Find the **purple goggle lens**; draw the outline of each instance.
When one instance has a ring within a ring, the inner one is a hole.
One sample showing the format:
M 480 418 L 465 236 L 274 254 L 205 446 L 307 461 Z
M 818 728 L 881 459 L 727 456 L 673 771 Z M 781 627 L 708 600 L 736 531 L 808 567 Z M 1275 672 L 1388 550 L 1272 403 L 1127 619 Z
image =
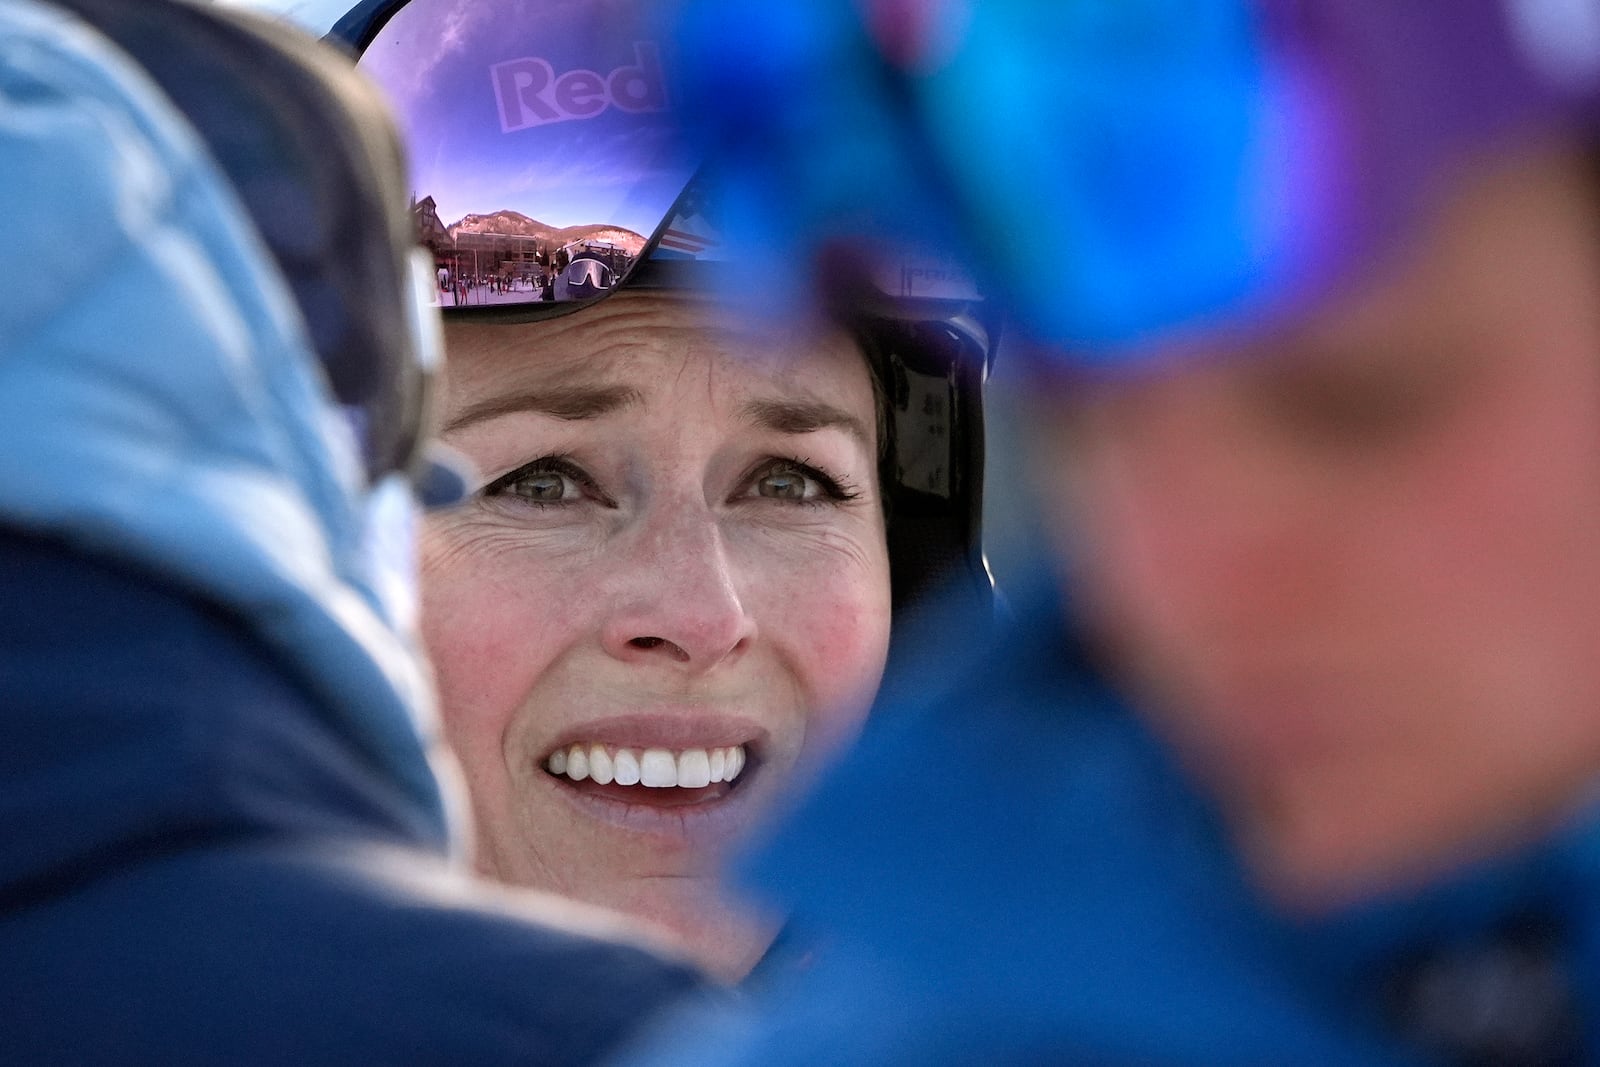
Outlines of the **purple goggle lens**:
M 446 309 L 498 308 L 521 320 L 560 313 L 608 295 L 626 281 L 661 237 L 668 217 L 695 170 L 671 104 L 664 46 L 644 5 L 625 0 L 524 0 L 490 3 L 479 0 L 404 0 L 361 5 L 333 30 L 360 51 L 359 67 L 384 89 L 409 144 L 413 205 L 419 240 L 433 253 L 437 302 Z M 689 234 L 703 248 L 714 241 L 709 233 Z

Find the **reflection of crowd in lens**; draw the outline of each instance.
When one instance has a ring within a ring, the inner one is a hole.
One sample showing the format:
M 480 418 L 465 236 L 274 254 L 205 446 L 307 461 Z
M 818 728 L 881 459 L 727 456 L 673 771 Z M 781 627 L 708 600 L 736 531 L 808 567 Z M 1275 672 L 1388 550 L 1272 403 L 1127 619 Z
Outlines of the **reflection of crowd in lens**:
M 531 274 L 498 273 L 485 275 L 460 275 L 441 284 L 441 292 L 445 295 L 444 306 L 464 306 L 540 299 L 545 284 L 543 272 Z M 447 272 L 447 268 L 440 268 L 441 272 Z
M 440 278 L 440 304 L 446 307 L 481 306 L 592 299 L 607 292 L 629 271 L 645 238 L 625 228 L 605 223 L 554 228 L 517 211 L 505 208 L 485 214 L 468 214 L 450 226 L 441 221 L 433 195 L 412 200 L 411 211 L 418 241 L 432 253 L 437 271 L 450 276 Z
M 548 250 L 540 248 L 535 258 L 509 261 L 493 272 L 461 267 L 472 262 L 462 254 L 434 252 L 441 306 L 458 307 L 591 299 L 607 293 L 619 278 L 625 277 L 637 258 L 623 249 L 597 243 L 580 243 Z

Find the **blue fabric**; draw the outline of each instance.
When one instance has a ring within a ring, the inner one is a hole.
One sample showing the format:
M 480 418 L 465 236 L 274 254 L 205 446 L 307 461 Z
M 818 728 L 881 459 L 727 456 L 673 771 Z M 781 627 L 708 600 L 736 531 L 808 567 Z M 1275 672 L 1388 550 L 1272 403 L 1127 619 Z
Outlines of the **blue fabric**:
M 1215 813 L 1076 651 L 1050 591 L 1020 610 L 1012 628 L 941 682 L 925 677 L 920 698 L 879 709 L 862 744 L 745 872 L 754 888 L 793 913 L 792 926 L 815 946 L 797 969 L 769 968 L 748 1006 L 697 1013 L 637 1062 L 653 1064 L 861 1064 L 998 1063 L 1219 1064 L 1479 1062 L 1594 1062 L 1593 1020 L 1600 1011 L 1600 820 L 1588 817 L 1529 852 L 1464 872 L 1415 895 L 1380 901 L 1311 923 L 1290 920 L 1258 896 L 1239 869 Z M 1549 1007 L 1567 1010 L 1580 1030 L 1546 1027 L 1558 1039 L 1526 1058 L 1453 1059 L 1407 996 L 1422 986 L 1430 960 L 1468 992 L 1445 998 L 1443 1026 L 1505 1028 L 1504 1010 L 1517 1026 Z M 1514 967 L 1491 972 L 1497 946 L 1524 944 L 1529 929 L 1559 988 Z
M 8 206 L 8 243 L 29 252 L 0 303 L 0 518 L 8 525 L 67 538 L 85 550 L 150 567 L 176 585 L 239 611 L 318 695 L 336 724 L 372 764 L 401 779 L 445 834 L 445 806 L 424 750 L 436 744 L 434 714 L 423 668 L 405 624 L 383 602 L 369 554 L 363 478 L 355 441 L 325 394 L 291 298 L 232 191 L 188 128 L 143 74 L 87 29 L 35 4 L 9 0 L 0 7 L 0 196 Z
M 620 932 L 553 899 L 485 890 L 451 860 L 441 796 L 424 748 L 432 739 L 425 672 L 404 619 L 377 595 L 365 546 L 372 533 L 354 445 L 327 398 L 285 289 L 201 146 L 136 68 L 79 23 L 27 0 L 0 0 L 0 187 L 19 264 L 0 308 L 0 960 L 0 1063 L 565 1064 L 592 1062 L 650 1011 L 698 982 L 693 973 L 633 948 L 567 931 Z
M 369 766 L 240 619 L 161 589 L 148 574 L 95 564 L 66 545 L 0 531 L 0 865 L 0 1063 L 574 1064 L 593 1062 L 649 1014 L 697 984 L 691 972 L 630 947 L 570 934 L 575 918 L 552 901 L 495 901 L 443 859 L 429 817 L 396 781 Z

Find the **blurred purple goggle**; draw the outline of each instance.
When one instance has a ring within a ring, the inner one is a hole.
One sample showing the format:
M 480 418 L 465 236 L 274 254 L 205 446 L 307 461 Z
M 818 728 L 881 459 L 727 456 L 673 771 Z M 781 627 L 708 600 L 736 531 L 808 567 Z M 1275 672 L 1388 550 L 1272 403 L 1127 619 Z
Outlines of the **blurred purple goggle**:
M 355 49 L 362 70 L 381 86 L 397 116 L 410 152 L 413 211 L 419 240 L 433 255 L 435 301 L 446 310 L 520 322 L 572 310 L 623 286 L 647 258 L 715 258 L 721 240 L 692 196 L 684 195 L 699 163 L 681 135 L 666 72 L 666 48 L 644 5 L 627 0 L 523 0 L 511 4 L 469 0 L 365 0 L 338 22 L 328 36 Z
M 726 235 L 775 262 L 799 263 L 874 226 L 946 243 L 1038 347 L 1069 366 L 1138 367 L 1162 339 L 1216 326 L 1255 329 L 1305 308 L 1368 264 L 1420 218 L 1441 177 L 1487 148 L 1561 132 L 1591 141 L 1600 133 L 1600 0 L 762 0 L 679 0 L 677 41 L 684 113 L 740 191 L 729 204 L 784 205 L 782 225 L 727 216 Z

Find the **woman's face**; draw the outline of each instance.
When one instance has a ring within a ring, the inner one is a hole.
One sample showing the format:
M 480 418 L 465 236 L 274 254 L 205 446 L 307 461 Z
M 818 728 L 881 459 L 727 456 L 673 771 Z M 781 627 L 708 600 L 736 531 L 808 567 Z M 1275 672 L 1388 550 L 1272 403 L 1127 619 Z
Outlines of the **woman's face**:
M 468 505 L 431 518 L 424 537 L 424 631 L 436 667 L 446 729 L 467 773 L 479 826 L 480 865 L 494 876 L 622 910 L 668 926 L 710 969 L 731 976 L 743 973 L 765 949 L 771 930 L 718 892 L 718 855 L 796 781 L 796 772 L 851 737 L 881 677 L 887 649 L 891 597 L 877 466 L 875 401 L 860 349 L 836 331 L 777 338 L 728 329 L 714 320 L 709 306 L 681 296 L 624 293 L 577 314 L 525 326 L 451 324 L 444 438 L 476 461 L 483 489 Z

